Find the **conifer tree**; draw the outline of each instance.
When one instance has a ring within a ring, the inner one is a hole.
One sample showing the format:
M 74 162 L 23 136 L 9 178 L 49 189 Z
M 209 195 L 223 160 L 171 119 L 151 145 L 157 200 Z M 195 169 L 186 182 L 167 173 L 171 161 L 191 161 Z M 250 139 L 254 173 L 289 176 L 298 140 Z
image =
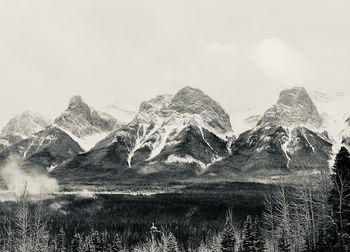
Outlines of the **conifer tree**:
M 243 252 L 260 252 L 264 251 L 264 238 L 261 232 L 260 226 L 257 218 L 252 218 L 251 216 L 247 216 L 243 229 L 243 238 L 241 250 Z
M 279 236 L 277 244 L 278 250 L 280 252 L 291 252 L 291 245 L 288 240 L 287 238 L 288 238 L 285 230 L 283 229 L 282 229 L 280 234 L 280 238 Z
M 82 242 L 82 238 L 81 238 L 80 234 L 75 232 L 74 237 L 73 235 L 72 246 L 72 252 L 81 252 L 82 250 L 82 246 L 83 246 Z
M 178 250 L 178 245 L 175 237 L 171 232 L 167 234 L 168 233 L 162 232 L 160 246 L 160 250 L 163 252 L 177 252 Z
M 101 234 L 97 231 L 92 231 L 91 237 L 93 246 L 96 252 L 100 252 L 105 251 L 104 246 L 102 239 L 102 238 Z
M 178 246 L 177 241 L 175 237 L 172 233 L 169 233 L 168 238 L 168 243 L 167 252 L 178 252 Z
M 66 241 L 65 232 L 63 228 L 64 227 L 61 227 L 59 232 L 57 236 L 56 247 L 57 245 L 56 250 L 56 252 L 66 252 Z
M 236 239 L 235 234 L 235 228 L 233 222 L 232 212 L 230 211 L 228 211 L 226 216 L 226 220 L 225 224 L 224 229 L 221 236 L 222 240 L 221 241 L 221 250 L 224 252 L 234 252 L 235 250 Z
M 118 233 L 116 233 L 113 238 L 110 244 L 109 251 L 112 252 L 118 252 L 122 251 L 123 247 L 122 246 L 122 241 Z
M 92 234 L 88 234 L 90 235 L 87 235 L 84 242 L 84 246 L 85 252 L 96 252 L 94 241 L 93 235 Z
M 333 186 L 331 190 L 330 197 L 330 203 L 332 207 L 332 219 L 335 224 L 336 228 L 337 238 L 337 248 L 343 251 L 348 251 L 350 248 L 350 188 L 350 156 L 348 150 L 343 146 L 340 151 L 336 156 L 334 165 L 332 171 L 333 171 L 332 178 Z

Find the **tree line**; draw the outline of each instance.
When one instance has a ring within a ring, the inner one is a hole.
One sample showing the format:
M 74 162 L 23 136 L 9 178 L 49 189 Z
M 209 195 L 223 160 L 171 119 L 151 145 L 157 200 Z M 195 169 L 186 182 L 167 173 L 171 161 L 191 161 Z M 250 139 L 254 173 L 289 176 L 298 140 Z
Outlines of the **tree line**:
M 291 187 L 282 183 L 277 188 L 274 194 L 266 197 L 265 202 L 265 210 L 263 216 L 266 242 L 269 251 L 287 252 L 292 251 L 301 252 L 305 251 L 310 252 L 325 252 L 338 251 L 336 252 L 350 251 L 350 158 L 348 150 L 343 146 L 337 155 L 331 173 L 327 170 L 321 171 L 317 174 L 308 174 L 297 181 L 297 185 Z
M 279 183 L 273 193 L 265 196 L 265 207 L 263 216 L 247 216 L 243 223 L 238 222 L 231 211 L 227 211 L 225 223 L 220 231 L 207 236 L 205 240 L 193 243 L 189 242 L 186 248 L 180 244 L 174 234 L 154 225 L 150 227 L 148 238 L 130 246 L 122 239 L 121 234 L 91 229 L 88 233 L 80 233 L 76 230 L 72 235 L 63 225 L 57 228 L 50 228 L 50 220 L 48 216 L 48 210 L 41 201 L 32 202 L 25 187 L 18 201 L 9 206 L 8 211 L 2 211 L 0 231 L 0 250 L 11 252 L 47 252 L 122 252 L 126 251 L 135 252 L 168 252 L 187 251 L 210 252 L 260 252 L 264 251 L 281 252 L 317 252 L 342 252 L 350 251 L 350 156 L 347 148 L 342 148 L 336 157 L 331 174 L 328 170 L 318 171 L 316 175 L 311 171 L 294 183 Z

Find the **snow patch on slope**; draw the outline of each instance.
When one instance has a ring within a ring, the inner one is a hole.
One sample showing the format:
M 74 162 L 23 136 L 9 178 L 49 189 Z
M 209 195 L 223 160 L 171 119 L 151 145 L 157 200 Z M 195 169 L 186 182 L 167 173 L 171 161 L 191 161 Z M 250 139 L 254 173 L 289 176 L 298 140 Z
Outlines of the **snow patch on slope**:
M 184 127 L 183 125 L 179 125 L 173 124 L 174 125 L 169 125 L 165 126 L 160 129 L 158 140 L 153 146 L 154 146 L 150 155 L 147 160 L 149 160 L 155 157 L 163 150 L 167 143 L 167 141 L 171 133 L 172 133 L 175 131 L 180 132 L 183 128 Z
M 308 144 L 312 149 L 313 153 L 315 153 L 315 148 L 314 147 L 310 142 L 307 136 L 306 135 L 304 130 L 302 130 L 302 133 L 304 138 Z
M 95 146 L 95 144 L 105 138 L 110 133 L 106 132 L 102 132 L 80 138 L 76 136 L 71 132 L 57 125 L 53 125 L 53 126 L 58 128 L 68 135 L 70 137 L 76 142 L 79 144 L 79 145 L 84 151 L 88 151 Z
M 150 116 L 149 114 L 140 113 L 137 117 L 141 124 L 137 131 L 135 143 L 130 150 L 127 161 L 130 168 L 132 165 L 132 158 L 136 152 L 138 150 L 148 144 L 151 150 L 151 152 L 147 160 L 149 160 L 155 157 L 168 145 L 175 144 L 175 142 L 170 140 L 175 138 L 184 128 L 190 125 L 195 125 L 200 129 L 203 140 L 206 142 L 209 148 L 213 149 L 205 138 L 204 136 L 203 129 L 204 129 L 214 134 L 225 141 L 233 136 L 233 132 L 226 132 L 226 134 L 221 133 L 216 130 L 205 123 L 201 115 L 197 115 L 186 113 L 178 113 L 175 111 L 167 111 L 172 115 L 169 117 L 163 117 L 155 113 Z M 152 130 L 147 130 L 150 126 L 153 122 Z
M 170 155 L 165 162 L 167 164 L 177 163 L 178 164 L 194 164 L 198 165 L 203 169 L 205 169 L 207 167 L 206 164 L 205 164 L 199 160 L 196 159 L 189 155 L 185 155 L 184 157 L 180 157 L 175 155 Z
M 157 129 L 155 126 L 151 131 L 150 130 L 147 134 L 147 129 L 148 129 L 150 125 L 144 124 L 143 124 L 138 128 L 135 143 L 132 149 L 130 151 L 127 160 L 129 168 L 131 167 L 131 162 L 132 158 L 137 150 L 144 146 L 144 144 L 149 138 L 149 137 L 153 135 Z
M 286 128 L 287 134 L 288 136 L 286 140 L 281 146 L 282 149 L 285 154 L 285 155 L 287 159 L 287 168 L 289 168 L 289 166 L 291 159 L 289 155 L 288 154 L 288 146 L 292 140 L 291 131 L 290 129 Z
M 324 130 L 328 132 L 330 137 L 336 142 L 341 142 L 342 137 L 344 133 L 344 129 L 346 132 L 346 121 L 350 114 L 349 108 L 350 106 L 350 93 L 345 93 L 327 94 L 320 92 L 315 91 L 310 93 L 317 107 L 320 112 L 324 122 L 323 125 Z

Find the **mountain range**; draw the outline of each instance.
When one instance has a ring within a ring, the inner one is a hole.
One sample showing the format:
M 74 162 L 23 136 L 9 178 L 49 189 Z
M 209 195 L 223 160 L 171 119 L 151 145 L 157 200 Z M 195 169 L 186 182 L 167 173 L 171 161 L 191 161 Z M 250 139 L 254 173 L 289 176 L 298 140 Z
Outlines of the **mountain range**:
M 14 156 L 22 161 L 25 166 L 38 168 L 50 171 L 58 165 L 89 149 L 100 140 L 107 136 L 110 132 L 124 126 L 107 113 L 97 111 L 85 103 L 80 96 L 75 96 L 70 99 L 67 109 L 52 122 L 39 120 L 37 114 L 25 112 L 22 116 L 16 117 L 10 120 L 3 130 L 7 135 L 18 135 L 22 133 L 20 139 L 4 148 L 0 153 L 0 161 L 4 162 Z
M 331 112 L 319 111 L 318 104 L 329 104 L 321 108 L 329 108 L 333 99 L 319 93 L 311 95 L 302 86 L 283 90 L 275 102 L 263 112 L 252 114 L 246 118 L 249 128 L 239 134 L 234 133 L 229 115 L 222 106 L 199 89 L 186 87 L 173 94 L 160 95 L 148 101 L 141 102 L 138 112 L 130 122 L 126 124 L 104 112 L 100 112 L 86 104 L 80 96 L 75 96 L 70 99 L 68 106 L 58 117 L 51 121 L 34 112 L 26 112 L 11 119 L 1 132 L 0 143 L 0 164 L 4 164 L 10 157 L 15 156 L 20 159 L 26 169 L 37 169 L 48 172 L 62 180 L 67 179 L 68 173 L 80 180 L 97 178 L 112 173 L 119 178 L 160 177 L 171 180 L 195 177 L 233 177 L 241 174 L 267 176 L 277 174 L 287 174 L 300 170 L 316 171 L 328 169 L 336 150 L 341 144 L 350 145 L 350 116 L 343 118 L 346 114 L 333 122 L 329 120 Z

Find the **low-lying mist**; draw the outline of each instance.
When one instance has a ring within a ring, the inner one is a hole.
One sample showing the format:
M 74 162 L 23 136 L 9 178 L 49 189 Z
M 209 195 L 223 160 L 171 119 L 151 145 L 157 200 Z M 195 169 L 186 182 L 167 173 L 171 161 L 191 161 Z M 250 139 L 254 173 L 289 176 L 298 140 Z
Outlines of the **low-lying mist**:
M 48 177 L 46 174 L 40 173 L 36 169 L 31 169 L 30 173 L 24 171 L 21 166 L 19 161 L 15 158 L 11 157 L 6 165 L 0 168 L 0 175 L 2 178 L 9 191 L 13 192 L 17 195 L 20 195 L 23 191 L 25 186 L 29 194 L 33 195 L 44 194 L 49 194 L 58 191 L 58 184 L 56 179 Z

